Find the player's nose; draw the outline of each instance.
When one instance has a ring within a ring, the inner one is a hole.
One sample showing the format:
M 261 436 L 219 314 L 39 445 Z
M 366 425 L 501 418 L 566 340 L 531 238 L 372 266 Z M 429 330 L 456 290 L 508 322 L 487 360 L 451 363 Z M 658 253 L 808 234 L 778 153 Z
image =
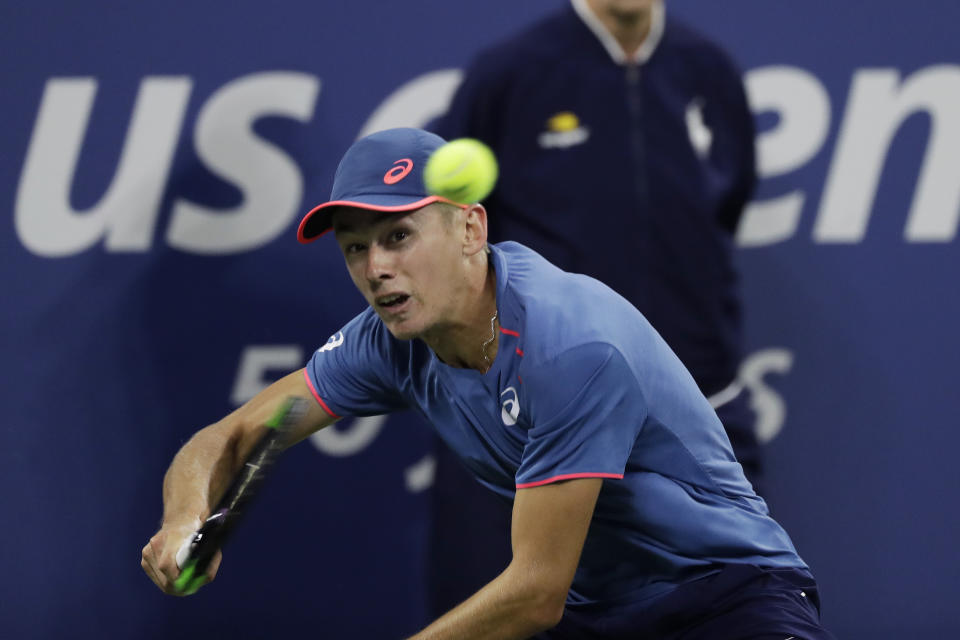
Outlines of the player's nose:
M 393 262 L 389 251 L 377 245 L 372 245 L 367 252 L 367 258 L 365 268 L 365 276 L 371 285 L 375 286 L 380 282 L 384 280 L 389 279 L 393 276 Z

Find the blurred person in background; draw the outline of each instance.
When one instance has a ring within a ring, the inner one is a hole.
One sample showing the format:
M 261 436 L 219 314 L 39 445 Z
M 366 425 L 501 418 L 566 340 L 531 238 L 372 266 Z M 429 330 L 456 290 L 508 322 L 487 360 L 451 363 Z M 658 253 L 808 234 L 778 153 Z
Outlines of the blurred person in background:
M 561 268 L 600 279 L 640 309 L 683 362 L 719 416 L 748 479 L 760 492 L 763 467 L 749 394 L 736 380 L 741 357 L 741 302 L 733 256 L 733 234 L 755 186 L 754 124 L 738 69 L 718 45 L 667 15 L 661 0 L 574 0 L 568 5 L 520 33 L 481 52 L 470 65 L 447 113 L 431 127 L 444 138 L 474 137 L 490 145 L 500 162 L 501 178 L 487 203 L 492 241 L 514 240 L 534 249 Z M 509 540 L 500 534 L 509 514 L 489 500 L 442 445 L 437 447 L 434 537 L 430 569 L 433 612 L 445 611 L 487 580 L 509 555 Z

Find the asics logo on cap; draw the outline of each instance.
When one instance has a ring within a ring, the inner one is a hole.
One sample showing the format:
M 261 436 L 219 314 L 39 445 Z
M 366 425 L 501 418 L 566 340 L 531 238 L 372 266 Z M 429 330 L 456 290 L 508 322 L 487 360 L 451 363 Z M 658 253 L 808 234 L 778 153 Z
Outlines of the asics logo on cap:
M 396 161 L 392 164 L 396 165 L 386 173 L 383 178 L 383 183 L 390 185 L 397 183 L 409 174 L 413 167 L 413 161 L 407 157 Z

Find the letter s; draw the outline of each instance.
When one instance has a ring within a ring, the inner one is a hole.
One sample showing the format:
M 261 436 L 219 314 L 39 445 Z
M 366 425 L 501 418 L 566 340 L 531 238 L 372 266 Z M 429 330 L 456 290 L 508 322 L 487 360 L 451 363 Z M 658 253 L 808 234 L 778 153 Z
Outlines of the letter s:
M 769 372 L 784 374 L 791 370 L 793 362 L 793 352 L 782 348 L 767 348 L 751 354 L 741 365 L 739 372 L 739 378 L 743 385 L 751 390 L 751 405 L 757 415 L 757 421 L 755 429 L 758 440 L 762 443 L 767 443 L 777 436 L 783 427 L 786 415 L 786 406 L 781 396 L 764 382 L 764 378 Z
M 423 74 L 407 82 L 390 94 L 368 119 L 362 128 L 358 137 L 363 137 L 371 133 L 393 127 L 422 127 L 447 110 L 452 97 L 463 78 L 463 73 L 458 69 L 444 69 Z
M 252 126 L 258 118 L 269 115 L 280 115 L 306 122 L 311 118 L 320 86 L 319 79 L 309 74 L 290 72 L 263 72 L 236 79 L 218 90 L 207 102 L 198 116 L 194 135 L 197 153 L 210 169 L 239 187 L 244 196 L 243 203 L 230 210 L 214 209 L 180 199 L 175 203 L 166 237 L 170 245 L 185 251 L 202 254 L 232 253 L 253 249 L 270 242 L 287 227 L 302 199 L 303 178 L 298 166 L 286 153 L 255 135 Z

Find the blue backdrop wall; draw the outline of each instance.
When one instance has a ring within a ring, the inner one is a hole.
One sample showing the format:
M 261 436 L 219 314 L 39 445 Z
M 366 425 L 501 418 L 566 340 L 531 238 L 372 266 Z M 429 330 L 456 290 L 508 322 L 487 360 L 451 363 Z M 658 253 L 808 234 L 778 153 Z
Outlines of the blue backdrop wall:
M 218 582 L 189 599 L 166 598 L 139 569 L 139 551 L 159 523 L 161 477 L 172 455 L 192 432 L 230 410 L 284 372 L 297 367 L 362 305 L 329 238 L 304 249 L 295 242 L 296 222 L 309 206 L 326 198 L 338 157 L 360 133 L 389 126 L 423 124 L 442 112 L 463 67 L 477 48 L 543 15 L 557 4 L 551 1 L 276 3 L 116 3 L 6 2 L 0 5 L 0 115 L 0 354 L 5 365 L 0 480 L 4 525 L 0 534 L 0 636 L 24 638 L 165 637 L 209 630 L 236 637 L 400 637 L 427 621 L 424 576 L 430 518 L 432 441 L 426 428 L 409 414 L 344 423 L 292 450 L 229 549 Z M 957 491 L 958 401 L 955 373 L 960 361 L 957 228 L 960 217 L 960 5 L 955 0 L 806 2 L 668 0 L 668 13 L 698 26 L 727 46 L 742 67 L 759 127 L 760 189 L 738 234 L 738 256 L 745 286 L 749 354 L 740 375 L 756 391 L 759 434 L 768 444 L 769 502 L 822 582 L 825 621 L 843 638 L 953 637 L 960 634 Z

